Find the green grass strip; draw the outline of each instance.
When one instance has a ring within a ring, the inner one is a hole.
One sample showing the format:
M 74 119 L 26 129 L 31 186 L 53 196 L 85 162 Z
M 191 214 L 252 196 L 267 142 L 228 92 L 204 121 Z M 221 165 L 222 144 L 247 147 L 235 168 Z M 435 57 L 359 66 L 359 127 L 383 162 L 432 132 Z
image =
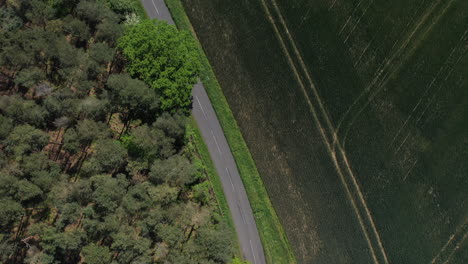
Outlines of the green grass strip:
M 233 248 L 233 252 L 236 256 L 240 256 L 240 250 L 234 225 L 230 211 L 224 193 L 221 181 L 217 174 L 216 170 L 212 161 L 210 155 L 201 135 L 197 125 L 193 117 L 190 117 L 188 124 L 186 128 L 189 135 L 194 145 L 195 149 L 198 154 L 197 158 L 201 160 L 203 172 L 207 177 L 210 183 L 216 199 L 217 205 L 219 207 L 220 213 L 223 219 L 232 233 Z
M 139 0 L 132 0 L 133 7 L 135 11 L 135 13 L 143 19 L 148 19 L 148 16 L 145 10 L 141 1 Z
M 249 198 L 250 202 L 263 245 L 267 263 L 275 263 L 286 264 L 297 263 L 282 226 L 276 214 L 249 150 L 242 136 L 225 97 L 201 45 L 197 42 L 202 66 L 200 70 L 200 77 L 204 85 L 224 132 L 234 157 Z M 180 0 L 165 0 L 175 22 L 179 29 L 191 31 L 195 39 L 196 35 L 186 14 Z

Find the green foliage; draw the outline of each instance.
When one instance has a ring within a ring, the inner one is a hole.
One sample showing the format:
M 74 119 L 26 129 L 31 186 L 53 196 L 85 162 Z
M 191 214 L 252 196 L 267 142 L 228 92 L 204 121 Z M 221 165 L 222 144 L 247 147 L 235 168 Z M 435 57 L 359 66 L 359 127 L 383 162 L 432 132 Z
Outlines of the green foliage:
M 25 154 L 28 154 L 36 151 L 40 151 L 49 141 L 49 136 L 44 132 L 29 125 L 20 125 L 15 127 L 8 137 L 2 142 L 5 144 L 5 149 L 7 153 L 11 154 L 18 158 L 19 158 Z
M 16 183 L 17 185 L 18 178 L 11 174 L 4 173 L 0 173 L 0 198 L 7 197 L 16 198 L 15 196 L 17 192 Z
M 98 244 L 90 244 L 82 248 L 82 254 L 84 259 L 84 263 L 87 264 L 109 264 L 111 259 L 111 253 L 107 247 L 96 245 Z
M 6 237 L 8 236 L 2 235 L 0 233 L 0 260 L 3 264 L 4 263 L 8 260 L 11 255 L 15 253 L 16 247 L 16 243 L 15 243 Z
M 108 45 L 112 46 L 116 43 L 117 39 L 121 37 L 123 33 L 123 26 L 119 24 L 117 24 L 109 20 L 104 20 L 103 22 L 98 25 L 97 26 L 96 40 L 101 41 L 108 44 Z
M 18 124 L 25 123 L 38 127 L 42 125 L 44 121 L 46 113 L 44 109 L 33 101 L 29 100 L 25 100 L 18 96 L 2 96 L 0 99 L 0 109 L 4 112 L 6 116 L 11 117 L 14 122 Z
M 122 202 L 122 206 L 128 214 L 132 216 L 140 214 L 150 209 L 155 205 L 148 193 L 146 184 L 138 184 L 140 185 L 133 186 L 128 190 Z
M 24 213 L 21 204 L 18 203 L 10 199 L 0 199 L 0 227 L 2 228 L 2 232 L 7 232 L 7 230 L 11 228 L 12 224 L 19 221 L 21 217 Z
M 189 143 L 193 144 L 193 152 L 197 152 L 195 156 L 199 158 L 199 164 L 197 162 L 198 170 L 204 174 L 207 181 L 205 182 L 210 183 L 210 188 L 214 193 L 219 209 L 220 218 L 226 225 L 231 234 L 231 240 L 233 245 L 239 245 L 235 242 L 237 238 L 235 233 L 235 229 L 230 210 L 225 197 L 223 187 L 209 153 L 207 147 L 203 141 L 202 137 L 193 117 L 189 119 L 189 123 L 187 127 L 187 137 L 191 139 Z M 240 250 L 237 246 L 235 249 L 236 255 L 240 255 Z M 195 193 L 196 185 L 193 189 Z
M 3 6 L 1 7 L 0 8 L 0 28 L 4 31 L 13 31 L 21 27 L 23 23 L 22 19 L 15 13 L 14 9 L 10 7 Z
M 132 75 L 142 80 L 155 90 L 159 92 L 160 96 L 161 106 L 162 110 L 175 110 L 179 109 L 188 110 L 190 103 L 191 90 L 197 79 L 198 59 L 195 46 L 192 39 L 186 31 L 179 31 L 174 27 L 164 22 L 158 21 L 144 20 L 139 24 L 129 27 L 126 33 L 119 41 L 118 45 L 122 52 L 129 62 L 127 68 Z
M 46 79 L 45 73 L 40 69 L 35 67 L 31 68 L 26 68 L 20 71 L 16 77 L 15 79 L 15 83 L 23 86 L 29 88 L 38 83 Z
M 80 217 L 81 207 L 79 204 L 75 203 L 66 203 L 66 204 L 61 207 L 63 208 L 60 208 L 60 217 L 57 222 L 56 226 L 59 230 L 70 224 L 74 223 Z
M 211 197 L 209 192 L 210 188 L 211 187 L 209 182 L 207 181 L 205 181 L 201 183 L 194 186 L 193 189 L 194 194 L 193 194 L 195 199 L 200 202 L 200 203 L 205 204 L 209 203 Z
M 114 178 L 106 176 L 98 176 L 92 179 L 95 183 L 93 184 L 95 189 L 93 193 L 94 206 L 97 212 L 105 215 L 112 212 L 119 206 L 122 199 L 126 192 L 125 187 L 120 181 Z
M 109 47 L 110 46 L 104 43 L 98 42 L 99 43 L 94 43 L 90 45 L 89 50 L 88 52 L 90 57 L 99 64 L 106 64 L 112 61 L 114 57 L 115 52 L 113 48 Z
M 55 228 L 42 223 L 31 226 L 30 231 L 30 235 L 37 235 L 41 238 L 41 242 L 39 244 L 44 250 L 44 252 L 53 256 L 63 256 L 71 253 L 72 252 L 78 252 L 80 251 L 85 239 L 85 233 L 76 230 L 67 232 L 60 232 Z
M 11 119 L 6 117 L 2 115 L 0 115 L 0 140 L 1 140 L 5 139 L 13 128 L 13 123 Z
M 97 120 L 101 120 L 105 116 L 107 112 L 109 107 L 108 105 L 108 101 L 105 99 L 99 99 L 95 97 L 90 97 L 85 98 L 81 100 L 77 100 L 76 103 L 75 108 L 75 112 L 79 117 L 84 118 L 88 118 Z
M 43 172 L 47 172 L 56 176 L 58 176 L 60 172 L 59 166 L 42 152 L 36 152 L 38 153 L 33 153 L 23 157 L 20 163 L 14 165 L 20 165 L 19 168 L 15 166 L 16 168 L 21 169 L 21 173 L 21 177 L 29 179 L 34 179 L 39 173 Z
M 16 198 L 22 202 L 25 203 L 34 200 L 38 201 L 37 200 L 41 197 L 43 193 L 41 189 L 36 185 L 26 180 L 20 180 L 17 184 L 17 194 Z
M 87 146 L 93 142 L 94 140 L 106 138 L 110 135 L 110 131 L 104 123 L 95 121 L 93 120 L 86 119 L 79 121 L 76 127 L 76 131 L 78 134 L 78 140 L 81 146 Z
M 67 129 L 64 135 L 64 143 L 63 148 L 68 152 L 71 154 L 76 154 L 79 150 L 80 146 L 80 142 L 78 133 L 77 132 L 74 128 L 69 128 L 71 129 Z
M 76 104 L 76 100 L 70 96 L 64 94 L 60 94 L 60 96 L 56 94 L 52 94 L 46 98 L 43 102 L 43 106 L 48 113 L 49 119 L 55 121 L 56 119 L 63 118 L 70 121 L 70 117 L 74 117 L 74 107 Z
M 119 141 L 115 140 L 107 139 L 101 139 L 103 140 L 98 140 L 95 147 L 96 151 L 93 156 L 93 160 L 95 160 L 102 170 L 106 172 L 111 172 L 117 170 L 124 164 L 127 154 L 126 150 Z
M 161 116 L 157 118 L 156 122 L 152 125 L 156 128 L 163 130 L 166 136 L 175 139 L 175 145 L 178 146 L 184 144 L 185 127 L 187 122 L 187 117 L 180 112 L 178 112 L 171 114 L 164 112 Z
M 192 183 L 195 179 L 194 177 L 195 173 L 195 169 L 193 165 L 184 157 L 180 155 L 174 155 L 165 160 L 156 160 L 152 166 L 149 174 L 150 180 L 156 183 L 163 182 L 172 185 L 178 185 L 178 186 Z
M 87 180 L 83 179 L 72 185 L 71 189 L 67 197 L 69 202 L 75 202 L 83 206 L 87 205 L 88 204 L 92 201 L 92 195 L 93 191 L 91 187 L 91 182 Z
M 105 4 L 98 1 L 80 1 L 76 7 L 76 12 L 79 18 L 87 22 L 91 27 L 95 27 L 99 23 L 107 19 L 115 23 L 118 19 L 116 14 L 111 11 Z
M 173 187 L 166 184 L 161 184 L 153 187 L 149 188 L 148 187 L 148 192 L 151 198 L 152 199 L 162 205 L 165 205 L 170 204 L 176 201 L 178 197 L 181 190 L 177 187 Z
M 53 6 L 50 5 L 44 1 L 38 0 L 32 0 L 28 3 L 30 7 L 26 13 L 26 18 L 27 18 L 32 22 L 36 24 L 43 25 L 49 20 L 53 18 L 55 14 L 55 10 Z
M 59 166 L 51 160 L 43 153 L 34 153 L 27 156 L 24 156 L 20 165 L 22 170 L 23 176 L 29 179 L 33 179 L 38 176 L 38 173 L 43 172 L 47 172 L 56 176 L 53 177 L 58 177 L 59 171 Z
M 229 263 L 234 264 L 251 264 L 250 262 L 246 261 L 244 261 L 238 258 L 235 258 Z
M 174 96 L 174 102 L 180 101 L 182 96 L 189 103 L 189 88 L 196 78 L 191 66 L 197 63 L 190 60 L 190 48 L 183 35 L 168 27 L 159 31 L 167 36 L 176 33 L 168 42 L 163 37 L 157 47 L 166 58 L 157 62 L 169 66 L 161 70 L 160 83 L 173 82 L 164 89 L 142 79 L 135 74 L 130 75 L 126 58 L 114 46 L 121 35 L 128 16 L 145 16 L 138 0 L 51 0 L 17 1 L 11 0 L 0 6 L 0 91 L 0 238 L 0 263 L 90 263 L 223 263 L 220 257 L 203 247 L 213 241 L 202 235 L 202 229 L 222 230 L 219 217 L 213 213 L 216 206 L 210 196 L 209 186 L 195 168 L 192 149 L 185 136 L 187 105 L 161 108 L 160 99 L 171 100 L 170 89 L 180 89 Z M 221 241 L 215 251 L 230 252 L 231 244 Z M 147 37 L 145 46 L 154 46 L 153 39 Z
M 91 35 L 88 27 L 85 22 L 82 21 L 71 16 L 67 16 L 63 21 L 64 22 L 63 26 L 63 30 L 65 34 L 69 34 L 72 37 L 78 41 L 85 41 L 89 39 L 90 35 Z
M 134 0 L 106 0 L 110 7 L 115 13 L 123 15 L 135 12 L 137 7 Z
M 131 120 L 138 119 L 143 119 L 154 116 L 158 110 L 158 100 L 155 92 L 149 89 L 145 83 L 136 79 L 132 79 L 128 74 L 114 74 L 109 76 L 107 83 L 107 86 L 111 92 L 111 96 L 110 100 L 116 112 L 117 111 L 123 113 L 123 122 L 125 123 Z
M 218 262 L 226 263 L 231 257 L 229 247 L 229 240 L 228 236 L 224 235 L 223 232 L 212 228 L 207 228 L 205 227 L 200 229 L 197 238 L 197 242 L 205 249 L 204 254 L 206 254 L 208 259 L 211 259 Z
M 147 263 L 151 261 L 150 250 L 151 241 L 145 238 L 139 237 L 135 234 L 135 231 L 130 228 L 124 228 L 119 232 L 113 236 L 114 241 L 111 248 L 118 251 L 123 252 L 116 259 L 117 263 Z
M 84 212 L 86 217 L 83 221 L 83 228 L 87 233 L 89 238 L 95 241 L 101 238 L 106 238 L 113 235 L 117 233 L 121 226 L 121 222 L 117 216 L 118 215 L 113 214 L 105 216 L 101 218 L 99 215 L 95 214 L 91 207 L 87 207 Z
M 69 14 L 73 11 L 77 4 L 80 0 L 47 0 L 48 4 L 52 6 L 53 6 L 56 11 L 56 17 L 63 17 Z
M 151 162 L 158 158 L 164 158 L 169 157 L 174 154 L 175 150 L 173 144 L 175 140 L 172 138 L 165 136 L 164 132 L 159 129 L 153 128 L 146 125 L 142 125 L 131 130 L 130 133 L 130 138 L 131 142 L 129 144 L 131 152 L 130 155 L 147 160 Z
M 157 236 L 156 228 L 158 224 L 160 224 L 163 219 L 163 211 L 160 206 L 155 206 L 149 210 L 148 209 L 145 213 L 145 217 L 138 221 L 137 225 L 141 230 L 141 235 L 145 237 L 149 237 L 154 238 Z

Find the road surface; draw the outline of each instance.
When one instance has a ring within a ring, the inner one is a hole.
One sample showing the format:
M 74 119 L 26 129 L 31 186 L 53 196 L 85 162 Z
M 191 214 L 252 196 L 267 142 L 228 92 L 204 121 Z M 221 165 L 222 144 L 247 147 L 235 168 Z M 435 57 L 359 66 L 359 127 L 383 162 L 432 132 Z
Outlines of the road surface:
M 196 121 L 209 152 L 218 174 L 220 176 L 224 191 L 231 213 L 244 259 L 249 261 L 254 264 L 264 264 L 266 263 L 263 249 L 253 215 L 244 186 L 241 179 L 234 159 L 224 134 L 204 87 L 201 83 L 197 83 L 194 87 L 192 92 L 193 98 L 193 108 L 192 113 Z M 161 20 L 165 20 L 170 24 L 174 24 L 174 22 L 164 0 L 141 0 L 146 11 L 150 18 L 157 18 Z

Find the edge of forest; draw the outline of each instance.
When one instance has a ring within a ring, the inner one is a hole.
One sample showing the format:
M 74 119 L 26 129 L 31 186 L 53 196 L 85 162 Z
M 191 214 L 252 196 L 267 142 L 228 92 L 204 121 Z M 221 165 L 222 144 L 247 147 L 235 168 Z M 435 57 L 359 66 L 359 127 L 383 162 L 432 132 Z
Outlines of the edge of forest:
M 220 213 L 222 218 L 232 233 L 233 249 L 233 253 L 238 256 L 240 256 L 240 250 L 237 236 L 235 231 L 235 227 L 232 218 L 223 190 L 221 181 L 217 174 L 206 145 L 203 140 L 198 127 L 194 118 L 190 115 L 186 128 L 186 133 L 190 138 L 190 142 L 194 144 L 195 151 L 197 155 L 196 157 L 201 163 L 201 170 L 202 172 L 210 183 L 211 188 L 213 191 L 213 195 L 219 208 Z
M 214 73 L 201 45 L 198 40 L 187 15 L 180 0 L 166 0 L 166 3 L 171 13 L 178 28 L 190 31 L 196 41 L 201 63 L 200 76 L 219 120 L 232 152 L 248 195 L 262 242 L 266 259 L 268 263 L 297 263 L 290 245 L 283 228 L 269 198 L 269 196 L 263 183 L 247 145 L 242 136 L 236 121 Z
M 141 1 L 139 0 L 130 0 L 132 1 L 134 5 L 134 9 L 137 15 L 144 19 L 148 19 L 148 16 L 145 10 Z
M 223 190 L 221 181 L 217 174 L 206 145 L 203 140 L 196 122 L 192 116 L 189 116 L 186 128 L 186 132 L 190 138 L 190 142 L 194 143 L 195 152 L 199 155 L 196 157 L 201 162 L 202 172 L 210 183 L 214 198 L 215 198 L 222 218 L 232 233 L 233 249 L 234 255 L 241 256 L 238 240 L 230 211 Z M 140 0 L 133 0 L 135 11 L 141 18 L 148 19 L 148 16 Z

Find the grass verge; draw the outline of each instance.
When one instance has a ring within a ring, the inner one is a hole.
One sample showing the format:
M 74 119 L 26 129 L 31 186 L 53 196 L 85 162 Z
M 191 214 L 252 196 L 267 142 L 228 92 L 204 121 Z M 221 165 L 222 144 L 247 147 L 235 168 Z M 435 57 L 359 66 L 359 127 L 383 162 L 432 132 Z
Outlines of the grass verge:
M 296 263 L 294 255 L 281 224 L 272 205 L 267 192 L 252 157 L 242 136 L 224 95 L 200 43 L 197 41 L 200 59 L 202 65 L 200 71 L 200 77 L 204 85 L 224 132 L 234 157 L 250 201 L 263 246 L 267 263 Z M 196 40 L 196 35 L 186 14 L 180 0 L 166 0 L 167 5 L 178 28 L 184 30 L 190 31 Z
M 130 0 L 132 1 L 133 9 L 134 9 L 136 14 L 140 17 L 144 19 L 148 19 L 148 16 L 140 0 Z
M 205 175 L 210 183 L 212 189 L 218 206 L 220 211 L 221 216 L 228 227 L 231 231 L 233 236 L 232 240 L 233 242 L 233 252 L 236 256 L 240 256 L 240 251 L 234 225 L 230 211 L 224 193 L 221 181 L 217 174 L 216 170 L 212 161 L 210 155 L 201 135 L 197 125 L 193 117 L 190 117 L 186 129 L 192 143 L 193 143 L 195 150 L 198 155 L 197 157 L 201 162 L 202 166 L 202 170 Z

